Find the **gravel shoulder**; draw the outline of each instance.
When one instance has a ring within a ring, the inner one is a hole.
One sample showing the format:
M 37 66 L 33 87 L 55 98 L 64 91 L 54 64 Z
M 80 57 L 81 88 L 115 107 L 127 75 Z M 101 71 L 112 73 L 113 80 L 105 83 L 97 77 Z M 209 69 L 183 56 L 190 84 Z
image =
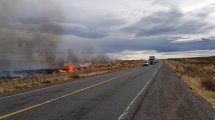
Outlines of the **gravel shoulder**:
M 150 89 L 143 100 L 134 118 L 134 120 L 215 120 L 215 111 L 214 111 L 209 103 L 201 97 L 193 92 L 184 82 L 177 77 L 175 73 L 174 73 L 164 64 L 162 67 Z

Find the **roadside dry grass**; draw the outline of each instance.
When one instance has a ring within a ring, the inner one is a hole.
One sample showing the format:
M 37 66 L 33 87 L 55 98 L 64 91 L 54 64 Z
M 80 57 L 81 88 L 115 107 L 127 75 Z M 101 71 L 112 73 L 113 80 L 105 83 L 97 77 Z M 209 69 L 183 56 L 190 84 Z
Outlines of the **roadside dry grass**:
M 117 61 L 114 63 L 110 65 L 102 67 L 92 67 L 77 71 L 77 72 L 61 74 L 59 73 L 47 74 L 45 75 L 43 74 L 25 77 L 10 78 L 6 79 L 1 79 L 0 82 L 0 94 L 9 92 L 27 89 L 36 87 L 43 86 L 48 84 L 60 82 L 70 80 L 74 80 L 79 78 L 93 76 L 106 73 L 109 72 L 117 71 L 122 69 L 129 68 L 141 65 L 142 61 L 130 60 L 132 61 Z
M 185 58 L 171 59 L 165 60 L 166 64 L 168 64 L 171 69 L 183 80 L 192 88 L 192 90 L 201 96 L 205 99 L 210 103 L 211 103 L 214 109 L 215 109 L 215 56 L 211 57 L 207 57 L 191 58 Z

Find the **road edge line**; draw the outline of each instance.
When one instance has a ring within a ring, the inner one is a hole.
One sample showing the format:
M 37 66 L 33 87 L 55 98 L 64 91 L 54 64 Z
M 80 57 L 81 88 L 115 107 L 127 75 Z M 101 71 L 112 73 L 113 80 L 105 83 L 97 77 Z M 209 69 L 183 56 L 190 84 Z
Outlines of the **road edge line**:
M 155 79 L 160 70 L 163 65 L 163 61 L 162 63 L 159 67 L 158 69 L 148 81 L 144 87 L 143 85 L 143 87 L 140 91 L 135 97 L 129 104 L 124 111 L 118 118 L 118 120 L 132 120 L 136 114 L 144 98 L 148 91 Z

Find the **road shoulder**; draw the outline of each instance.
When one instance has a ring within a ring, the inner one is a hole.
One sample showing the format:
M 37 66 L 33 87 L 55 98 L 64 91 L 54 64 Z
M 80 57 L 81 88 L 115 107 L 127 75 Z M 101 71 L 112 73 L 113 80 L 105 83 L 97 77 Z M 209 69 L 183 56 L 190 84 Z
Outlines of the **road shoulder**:
M 193 120 L 191 119 L 200 120 L 214 120 L 215 116 L 215 113 L 210 104 L 203 99 L 203 98 L 196 94 L 182 81 L 164 64 L 161 69 L 154 82 L 147 94 L 142 102 L 138 111 L 134 118 L 136 120 L 148 119 L 153 120 Z

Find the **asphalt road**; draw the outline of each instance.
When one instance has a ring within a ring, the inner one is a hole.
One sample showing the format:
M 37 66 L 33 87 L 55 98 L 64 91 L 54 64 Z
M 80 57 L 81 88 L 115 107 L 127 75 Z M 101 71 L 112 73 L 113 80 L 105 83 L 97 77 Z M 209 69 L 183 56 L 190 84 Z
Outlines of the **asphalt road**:
M 145 67 L 140 67 L 118 71 L 116 72 L 106 74 L 88 78 L 54 86 L 55 87 L 45 88 L 45 89 L 27 92 L 23 94 L 14 95 L 7 97 L 0 97 L 0 114 L 1 118 L 12 120 L 76 120 L 114 120 L 119 118 L 126 108 L 135 97 L 151 78 L 153 74 L 157 71 L 161 64 L 151 66 Z
M 138 67 L 119 71 L 79 80 L 56 85 L 49 87 L 12 95 L 0 97 L 0 119 L 13 120 L 118 120 L 122 120 L 127 118 L 131 119 L 144 120 L 153 119 L 151 116 L 156 116 L 155 120 L 158 118 L 161 119 L 160 114 L 153 114 L 159 112 L 158 110 L 162 110 L 162 106 L 153 107 L 150 110 L 150 106 L 155 106 L 160 101 L 152 99 L 158 99 L 155 97 L 151 97 L 150 95 L 158 94 L 160 86 L 160 81 L 165 79 L 164 75 L 160 75 L 162 71 L 166 71 L 164 66 L 161 61 L 159 64 L 154 65 L 146 67 Z M 156 111 L 151 115 L 146 116 L 144 113 L 150 113 L 150 111 Z M 149 110 L 143 109 L 146 105 Z M 157 75 L 162 77 L 164 78 L 158 78 Z M 162 102 L 168 102 L 167 100 Z M 214 115 L 213 113 L 208 115 Z

